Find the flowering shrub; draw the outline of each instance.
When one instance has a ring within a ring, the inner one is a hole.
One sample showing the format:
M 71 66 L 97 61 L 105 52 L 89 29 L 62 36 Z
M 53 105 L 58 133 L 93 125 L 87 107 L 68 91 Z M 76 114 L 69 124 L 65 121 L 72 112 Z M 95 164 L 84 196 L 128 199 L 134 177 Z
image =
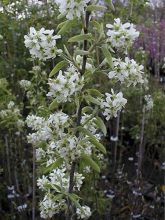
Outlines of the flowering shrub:
M 127 86 L 143 83 L 143 66 L 138 65 L 135 61 L 126 57 L 124 62 L 116 58 L 112 58 L 108 48 L 108 44 L 114 47 L 127 49 L 127 46 L 130 47 L 139 34 L 131 23 L 121 24 L 120 19 L 116 19 L 114 25 L 106 25 L 110 30 L 107 32 L 108 38 L 105 38 L 104 30 L 100 24 L 96 22 L 96 26 L 101 33 L 98 39 L 93 39 L 92 30 L 88 34 L 89 16 L 92 11 L 104 9 L 105 7 L 97 5 L 92 5 L 95 1 L 55 1 L 59 8 L 59 12 L 68 19 L 67 24 L 76 17 L 80 18 L 84 16 L 84 32 L 79 35 L 71 37 L 68 41 L 74 43 L 80 42 L 80 49 L 76 48 L 75 53 L 80 53 L 72 56 L 66 47 L 63 49 L 57 50 L 55 41 L 59 36 L 52 37 L 53 32 L 42 28 L 38 33 L 31 27 L 29 36 L 25 36 L 25 46 L 28 47 L 33 58 L 38 58 L 44 60 L 55 57 L 56 53 L 60 51 L 59 56 L 63 59 L 58 63 L 50 73 L 50 77 L 54 77 L 48 79 L 49 91 L 46 96 L 53 100 L 49 107 L 54 112 L 46 117 L 42 117 L 34 115 L 29 115 L 26 120 L 28 127 L 32 128 L 33 132 L 28 135 L 28 142 L 35 146 L 37 159 L 45 161 L 46 168 L 44 168 L 46 174 L 38 179 L 38 187 L 45 192 L 44 200 L 40 202 L 41 217 L 50 219 L 53 215 L 62 211 L 66 212 L 67 217 L 74 215 L 73 204 L 76 209 L 77 218 L 86 219 L 90 217 L 91 213 L 89 206 L 80 206 L 80 200 L 77 194 L 85 180 L 85 173 L 90 172 L 89 167 L 100 173 L 100 166 L 103 156 L 106 152 L 105 148 L 102 144 L 102 134 L 106 135 L 106 128 L 103 121 L 99 115 L 105 116 L 107 121 L 112 118 L 117 116 L 127 102 L 122 92 L 115 92 L 111 88 L 111 94 L 106 92 L 104 96 L 98 89 L 90 88 L 90 80 L 94 73 L 98 69 L 101 71 L 108 65 L 112 71 L 106 73 L 110 79 L 117 78 L 121 83 L 126 82 Z M 95 65 L 95 61 L 89 54 L 95 52 L 94 41 L 99 45 L 104 56 L 103 65 L 100 63 L 96 69 Z M 68 102 L 73 102 L 72 111 L 65 112 L 64 107 Z M 84 164 L 81 173 L 77 172 L 78 166 L 79 160 Z M 50 51 L 55 47 L 55 55 L 51 55 Z M 64 27 L 66 22 L 62 23 L 61 31 L 65 31 Z M 81 42 L 83 42 L 83 50 L 81 47 Z M 56 72 L 59 75 L 55 76 Z M 90 48 L 87 47 L 91 44 Z

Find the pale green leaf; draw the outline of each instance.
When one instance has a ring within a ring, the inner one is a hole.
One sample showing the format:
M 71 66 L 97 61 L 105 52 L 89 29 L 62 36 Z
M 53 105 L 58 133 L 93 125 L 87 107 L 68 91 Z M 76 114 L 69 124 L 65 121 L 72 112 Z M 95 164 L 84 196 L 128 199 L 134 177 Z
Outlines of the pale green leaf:
M 97 116 L 94 121 L 96 125 L 97 125 L 100 130 L 101 128 L 101 130 L 103 133 L 105 137 L 107 133 L 107 131 L 106 127 L 103 121 L 100 117 Z
M 106 45 L 101 48 L 101 49 L 105 57 L 107 62 L 112 69 L 113 67 L 113 63 L 111 54 Z
M 90 34 L 85 34 L 77 35 L 73 37 L 72 37 L 67 41 L 70 42 L 77 42 L 81 41 L 88 40 L 92 39 L 92 34 L 88 33 Z
M 57 109 L 59 104 L 56 100 L 56 98 L 49 106 L 50 111 L 51 110 L 53 110 Z
M 46 174 L 50 172 L 54 169 L 55 169 L 61 165 L 62 165 L 63 161 L 63 159 L 62 158 L 58 158 L 57 160 L 56 158 L 56 161 L 48 166 L 49 167 L 46 167 L 43 173 Z
M 81 157 L 82 161 L 86 164 L 85 165 L 89 166 L 94 170 L 99 173 L 100 172 L 100 168 L 96 162 L 89 156 L 85 154 L 82 154 Z
M 50 73 L 49 76 L 50 77 L 54 76 L 58 71 L 59 73 L 59 69 L 60 70 L 65 66 L 67 65 L 67 61 L 63 60 L 64 61 L 61 61 L 58 63 L 56 65 Z

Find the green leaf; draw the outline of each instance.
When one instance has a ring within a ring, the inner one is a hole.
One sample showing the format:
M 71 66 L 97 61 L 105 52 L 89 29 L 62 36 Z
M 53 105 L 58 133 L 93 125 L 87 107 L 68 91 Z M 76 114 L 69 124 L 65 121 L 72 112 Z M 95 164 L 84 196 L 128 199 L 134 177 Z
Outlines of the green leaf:
M 96 138 L 92 138 L 90 136 L 88 140 L 94 145 L 95 145 L 96 148 L 103 153 L 106 154 L 106 150 L 104 146 L 98 141 L 97 142 Z
M 77 35 L 73 37 L 72 37 L 67 41 L 70 42 L 76 42 L 81 41 L 88 40 L 92 39 L 92 34 L 88 33 L 90 34 L 85 34 Z
M 89 137 L 88 140 L 88 141 L 94 145 L 95 145 L 96 148 L 100 151 L 105 154 L 106 153 L 106 149 L 105 148 L 96 138 L 93 134 L 86 129 L 80 126 L 76 129 Z
M 75 55 L 88 55 L 90 53 L 88 51 L 82 50 L 76 50 L 75 53 Z
M 88 106 L 87 106 L 82 109 L 82 113 L 89 113 L 89 114 L 93 112 L 93 108 L 92 108 Z
M 56 98 L 49 106 L 50 111 L 51 110 L 53 110 L 57 109 L 59 104 L 56 100 Z
M 105 2 L 107 2 L 112 10 L 115 11 L 115 8 L 113 4 L 112 0 L 105 0 Z
M 63 34 L 67 31 L 76 23 L 75 20 L 76 19 L 72 20 L 68 20 L 64 22 L 63 21 L 63 26 L 62 24 L 59 26 L 62 26 L 60 30 L 58 31 L 57 35 L 59 35 Z
M 99 90 L 95 89 L 89 89 L 85 91 L 88 91 L 86 92 L 93 96 L 100 97 L 102 97 L 102 95 Z
M 97 116 L 95 120 L 94 119 L 95 124 L 99 127 L 97 128 L 100 128 L 104 135 L 105 137 L 107 133 L 107 131 L 106 127 L 103 121 L 100 117 Z
M 56 201 L 60 200 L 65 196 L 62 194 L 58 194 L 55 196 L 53 196 L 53 200 Z
M 73 193 L 69 193 L 68 196 L 70 200 L 74 203 L 76 207 L 82 209 L 82 208 L 79 202 L 78 201 L 79 197 L 75 194 Z
M 100 105 L 100 101 L 99 101 L 95 98 L 90 95 L 88 95 L 84 96 L 84 97 L 86 101 L 86 102 L 90 102 L 97 105 Z
M 106 11 L 107 8 L 103 6 L 97 5 L 91 5 L 87 6 L 87 9 L 85 10 L 90 11 L 104 11 L 102 12 Z
M 85 164 L 89 166 L 94 170 L 99 173 L 100 172 L 100 168 L 96 162 L 89 156 L 85 154 L 82 154 L 81 159 L 82 157 L 82 159 L 85 163 Z
M 60 70 L 65 66 L 67 65 L 67 61 L 63 60 L 64 61 L 61 61 L 58 63 L 56 65 L 50 73 L 49 76 L 50 77 L 54 76 L 58 71 L 59 73 L 59 69 Z
M 46 174 L 50 172 L 54 169 L 55 169 L 61 165 L 62 165 L 63 161 L 63 159 L 62 158 L 58 158 L 58 160 L 57 158 L 55 162 L 51 164 L 47 167 L 46 168 L 43 173 Z
M 93 26 L 98 30 L 96 31 L 100 31 L 101 30 L 101 26 L 100 23 L 94 20 L 91 21 L 91 22 Z
M 67 19 L 66 21 L 64 21 L 59 24 L 58 23 L 57 29 L 61 29 L 68 21 Z
M 72 59 L 72 57 L 68 50 L 66 46 L 64 44 L 64 51 L 69 58 Z
M 111 54 L 109 50 L 108 50 L 106 45 L 101 48 L 101 49 L 105 57 L 107 62 L 112 69 L 113 67 L 113 63 Z

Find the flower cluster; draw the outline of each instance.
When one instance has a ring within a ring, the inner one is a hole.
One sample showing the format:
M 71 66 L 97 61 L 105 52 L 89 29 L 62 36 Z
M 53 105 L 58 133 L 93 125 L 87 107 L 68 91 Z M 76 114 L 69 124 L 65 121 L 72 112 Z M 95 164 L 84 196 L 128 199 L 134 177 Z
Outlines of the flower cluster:
M 125 83 L 128 87 L 132 85 L 134 86 L 138 83 L 142 84 L 144 83 L 143 70 L 143 65 L 138 65 L 135 60 L 131 59 L 130 60 L 127 56 L 124 63 L 119 57 L 119 59 L 113 58 L 113 66 L 114 66 L 113 70 L 108 73 L 109 80 L 110 79 L 115 79 L 121 82 L 121 83 Z
M 145 109 L 148 111 L 152 109 L 153 107 L 153 100 L 151 96 L 152 95 L 146 95 L 144 96 L 145 104 Z
M 49 193 L 45 194 L 44 198 L 40 203 L 40 214 L 41 218 L 47 219 L 48 218 L 52 218 L 53 216 L 54 215 L 58 213 L 62 210 L 64 209 L 65 205 L 65 200 L 63 199 L 55 199 L 53 195 L 53 194 L 52 194 Z
M 69 125 L 69 120 L 68 116 L 64 113 L 60 111 L 53 114 L 51 114 L 47 120 L 45 118 L 37 116 L 31 115 L 28 116 L 26 120 L 27 125 L 35 131 L 37 131 L 30 134 L 28 136 L 28 141 L 34 145 L 38 146 L 41 142 L 45 141 L 49 141 L 52 140 L 53 136 L 62 137 L 63 135 L 64 128 L 67 128 Z
M 30 27 L 30 32 L 29 34 L 24 36 L 25 42 L 24 40 L 25 45 L 29 50 L 31 55 L 33 58 L 37 58 L 40 60 L 44 60 L 44 61 L 48 59 L 55 58 L 57 54 L 63 52 L 59 49 L 57 49 L 56 44 L 56 40 L 62 37 L 59 35 L 53 35 L 54 30 L 45 30 L 45 28 L 41 28 L 38 32 L 34 27 Z
M 48 83 L 50 87 L 50 92 L 46 96 L 53 97 L 57 100 L 58 103 L 63 103 L 69 101 L 71 101 L 71 97 L 73 96 L 83 88 L 84 80 L 84 79 L 74 66 L 70 65 L 68 69 L 62 73 L 62 71 L 59 71 L 59 73 L 56 79 L 49 79 L 49 81 Z
M 108 42 L 110 42 L 112 46 L 118 49 L 123 48 L 125 49 L 126 48 L 130 47 L 138 36 L 139 36 L 139 32 L 137 31 L 132 23 L 128 23 L 122 24 L 120 18 L 116 18 L 118 19 L 114 19 L 115 21 L 113 25 L 111 24 L 107 24 L 106 26 L 108 29 L 107 34 L 108 38 Z
M 56 190 L 58 193 L 60 188 L 62 190 L 66 192 L 67 192 L 69 187 L 69 178 L 68 173 L 65 168 L 60 168 L 62 169 L 56 169 L 51 172 L 48 176 L 43 176 L 37 180 L 37 183 L 38 187 L 44 191 L 47 191 L 49 187 Z M 75 182 L 74 189 L 76 190 L 80 190 L 82 183 L 83 185 L 83 180 L 84 178 L 82 174 L 76 173 L 75 174 L 74 178 Z
M 0 119 L 5 122 L 5 126 L 7 126 L 8 122 L 7 124 L 8 121 L 11 125 L 11 122 L 17 126 L 17 128 L 21 129 L 24 125 L 24 123 L 22 119 L 21 118 L 20 109 L 19 111 L 18 107 L 16 107 L 14 102 L 12 101 L 10 101 L 7 106 L 7 109 L 3 110 L 0 111 Z
M 80 18 L 83 13 L 84 15 L 85 9 L 87 6 L 87 4 L 91 1 L 89 0 L 54 0 L 55 2 L 59 7 L 59 13 L 60 11 L 61 15 L 66 16 L 66 18 L 69 20 L 71 20 L 76 17 Z
M 111 94 L 107 93 L 105 93 L 106 97 L 104 101 L 103 99 L 101 102 L 101 107 L 103 110 L 103 114 L 106 118 L 106 120 L 108 120 L 113 117 L 117 117 L 117 113 L 124 107 L 127 102 L 127 101 L 124 97 L 123 99 L 123 94 L 124 93 L 120 92 L 116 94 L 114 92 L 112 88 L 111 90 Z
M 76 212 L 78 219 L 87 219 L 91 216 L 91 212 L 89 207 L 87 206 L 82 206 L 80 210 L 80 208 L 77 208 Z
M 31 82 L 27 80 L 22 80 L 20 81 L 19 82 L 19 83 L 21 87 L 22 88 L 26 91 L 29 90 L 30 86 L 31 88 Z

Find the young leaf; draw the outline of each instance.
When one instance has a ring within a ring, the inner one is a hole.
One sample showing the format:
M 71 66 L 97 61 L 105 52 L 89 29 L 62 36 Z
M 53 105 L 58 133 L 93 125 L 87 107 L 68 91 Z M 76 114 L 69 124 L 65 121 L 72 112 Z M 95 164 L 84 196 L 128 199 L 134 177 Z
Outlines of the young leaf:
M 59 69 L 60 70 L 65 66 L 67 65 L 67 61 L 63 60 L 64 61 L 61 61 L 58 63 L 56 65 L 50 73 L 49 76 L 50 77 L 54 76 L 58 71 L 59 73 Z
M 101 48 L 103 53 L 105 57 L 107 62 L 112 69 L 113 67 L 113 63 L 111 54 L 107 48 L 108 47 L 104 46 Z
M 88 55 L 90 53 L 88 51 L 82 50 L 76 50 L 75 53 L 75 55 Z
M 43 173 L 46 174 L 50 172 L 54 169 L 55 169 L 61 165 L 62 165 L 63 161 L 63 159 L 62 158 L 58 158 L 58 160 L 57 158 L 55 162 L 51 164 L 47 167 L 46 168 Z
M 58 103 L 55 99 L 50 105 L 49 108 L 50 110 L 54 110 L 57 109 L 58 105 Z
M 90 136 L 88 140 L 91 142 L 89 143 L 93 143 L 91 144 L 95 145 L 96 148 L 100 151 L 105 154 L 106 152 L 106 150 L 104 146 L 98 141 L 97 140 L 94 136 L 94 139 L 93 137 L 91 138 Z
M 69 58 L 72 59 L 72 57 L 68 50 L 66 46 L 64 44 L 64 51 Z
M 103 153 L 105 154 L 106 153 L 106 149 L 105 148 L 96 138 L 91 132 L 84 128 L 80 126 L 76 129 L 81 132 L 90 138 L 87 139 L 94 145 L 95 145 L 95 147 Z
M 95 89 L 87 89 L 89 90 L 85 90 L 91 95 L 97 97 L 102 97 L 102 95 L 99 90 Z
M 85 164 L 89 166 L 94 170 L 99 173 L 100 172 L 100 168 L 96 162 L 89 156 L 85 154 L 82 154 L 81 159 L 82 157 L 82 159 L 85 163 Z
M 82 208 L 78 201 L 79 197 L 75 194 L 73 193 L 69 193 L 71 194 L 68 194 L 69 199 L 74 203 L 76 207 L 82 209 Z
M 90 95 L 88 95 L 84 96 L 84 97 L 86 101 L 86 102 L 90 102 L 97 105 L 100 105 L 100 101 L 99 101 L 95 98 Z
M 77 35 L 73 37 L 72 37 L 67 41 L 70 42 L 76 42 L 81 41 L 88 40 L 92 39 L 92 34 L 88 33 L 90 34 L 85 34 Z
M 88 106 L 87 106 L 82 109 L 82 113 L 89 113 L 89 114 L 93 112 L 93 108 L 92 108 Z
M 97 116 L 95 120 L 94 119 L 95 124 L 99 127 L 97 128 L 100 128 L 104 135 L 105 137 L 107 133 L 107 131 L 106 127 L 103 121 L 100 117 Z
M 109 3 L 110 8 L 114 11 L 115 11 L 115 8 L 113 4 L 112 0 L 105 0 L 105 2 Z
M 63 34 L 68 30 L 76 23 L 75 20 L 68 20 L 62 23 L 64 24 L 60 26 L 62 26 L 58 33 L 56 34 L 59 35 Z

